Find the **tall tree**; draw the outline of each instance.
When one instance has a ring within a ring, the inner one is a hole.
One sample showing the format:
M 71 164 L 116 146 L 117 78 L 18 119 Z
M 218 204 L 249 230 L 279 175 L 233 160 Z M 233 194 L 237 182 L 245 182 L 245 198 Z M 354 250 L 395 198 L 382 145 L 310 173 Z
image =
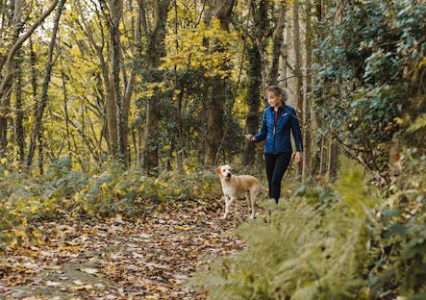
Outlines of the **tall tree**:
M 338 149 L 338 145 L 336 140 L 334 136 L 335 132 L 330 132 L 329 136 L 328 157 L 328 162 L 327 177 L 330 179 L 335 179 L 337 175 L 337 165 Z M 337 3 L 334 21 L 334 25 L 339 25 L 343 19 L 343 15 L 345 6 L 349 4 L 345 1 L 342 1 Z M 342 95 L 342 85 L 343 81 L 340 74 L 337 79 L 337 85 L 336 89 L 339 99 Z
M 300 8 L 299 0 L 293 0 L 293 41 L 295 60 L 294 71 L 296 79 L 296 88 L 295 92 L 296 96 L 296 102 L 299 119 L 302 120 L 302 131 L 304 134 L 304 126 L 303 122 L 304 118 L 303 103 L 303 75 L 301 67 L 302 67 L 302 51 L 300 37 L 299 6 Z M 302 175 L 302 171 L 303 165 L 299 163 L 297 170 L 299 175 Z
M 275 18 L 275 29 L 273 33 L 272 40 L 272 57 L 271 66 L 269 74 L 268 83 L 270 85 L 277 85 L 278 83 L 280 60 L 282 52 L 284 39 L 285 19 L 287 11 L 287 4 L 285 1 L 281 1 L 276 4 L 277 8 L 275 14 L 277 15 Z
M 149 29 L 146 14 L 146 8 L 143 1 L 139 2 L 143 14 L 142 19 L 144 33 L 147 39 L 148 43 L 146 55 L 147 81 L 154 85 L 160 83 L 163 79 L 163 74 L 159 69 L 161 58 L 166 55 L 165 43 L 167 15 L 168 15 L 170 0 L 160 0 L 154 2 L 152 26 Z M 154 93 L 147 102 L 146 113 L 146 118 L 144 135 L 143 166 L 147 173 L 158 174 L 159 162 L 159 130 L 161 114 L 161 108 L 162 94 L 159 88 L 154 88 Z
M 119 27 L 123 12 L 123 4 L 122 0 L 109 0 L 109 14 L 108 25 L 110 36 L 110 56 L 111 66 L 109 75 L 112 93 L 112 96 L 107 104 L 107 112 L 108 124 L 111 147 L 112 154 L 115 159 L 121 159 L 122 153 L 119 153 L 119 124 L 121 117 L 121 106 L 122 98 L 120 84 L 120 77 L 121 61 L 120 63 L 121 50 L 120 31 Z
M 23 164 L 25 160 L 25 143 L 24 120 L 23 97 L 23 84 L 22 63 L 23 59 L 22 55 L 22 51 L 19 51 L 15 58 L 16 64 L 16 70 L 15 93 L 15 110 L 16 114 L 15 121 L 15 137 L 16 143 L 18 147 L 18 155 L 20 163 Z
M 269 26 L 268 21 L 268 4 L 266 0 L 257 1 L 255 0 L 250 0 L 249 15 L 251 20 L 249 30 L 246 35 L 248 40 L 248 47 L 247 51 L 248 61 L 248 91 L 247 95 L 248 113 L 246 119 L 246 124 L 247 132 L 252 134 L 257 131 L 259 124 L 259 112 L 262 82 L 262 79 L 265 60 L 261 58 L 265 56 L 264 53 L 267 39 Z M 243 162 L 247 165 L 252 165 L 255 161 L 255 145 L 252 143 L 247 143 L 245 147 Z M 270 79 L 277 76 L 272 74 L 272 70 Z M 276 63 L 274 59 L 272 60 Z
M 48 56 L 46 65 L 45 74 L 42 86 L 42 90 L 39 101 L 34 112 L 34 124 L 32 129 L 26 164 L 29 169 L 32 164 L 35 150 L 37 145 L 37 139 L 41 133 L 42 127 L 43 116 L 48 100 L 48 92 L 52 74 L 53 66 L 55 62 L 54 56 L 53 58 L 58 32 L 60 20 L 64 7 L 66 0 L 59 0 L 57 11 L 55 16 L 53 29 L 51 39 L 49 45 L 48 52 Z
M 226 92 L 229 87 L 228 79 L 218 75 L 216 75 L 209 80 L 208 85 L 207 121 L 207 133 L 206 140 L 207 144 L 205 164 L 211 166 L 217 164 L 218 154 L 218 150 L 224 134 L 223 128 L 224 108 L 227 94 Z M 222 30 L 228 31 L 232 13 L 236 0 L 212 0 L 208 1 L 209 9 L 206 19 L 209 23 L 212 17 L 218 19 Z M 217 41 L 211 41 L 215 52 L 221 53 L 227 50 Z M 228 68 L 225 65 L 224 68 Z
M 324 173 L 326 161 L 325 156 L 325 150 L 324 135 L 321 130 L 317 130 L 313 138 L 315 139 L 317 145 L 311 166 L 312 168 L 312 173 L 315 174 L 323 175 Z M 315 21 L 314 25 L 315 31 L 315 46 L 317 49 L 324 35 L 323 30 L 321 30 L 321 26 L 323 26 L 323 0 L 315 0 Z M 322 128 L 322 121 L 320 117 L 315 108 L 315 104 L 313 104 L 314 112 L 313 118 L 314 124 L 316 128 Z M 318 64 L 322 61 L 318 51 L 314 57 L 315 63 Z M 318 91 L 319 94 L 323 91 Z
M 305 37 L 305 51 L 306 55 L 305 68 L 305 79 L 303 103 L 303 121 L 304 129 L 303 142 L 304 146 L 303 161 L 303 179 L 305 179 L 311 175 L 311 151 L 312 153 L 311 146 L 312 139 L 311 134 L 312 129 L 311 126 L 312 122 L 311 121 L 311 105 L 312 77 L 312 43 L 313 36 L 312 25 L 312 5 L 311 0 L 305 0 L 305 14 L 306 18 L 305 22 L 306 26 Z

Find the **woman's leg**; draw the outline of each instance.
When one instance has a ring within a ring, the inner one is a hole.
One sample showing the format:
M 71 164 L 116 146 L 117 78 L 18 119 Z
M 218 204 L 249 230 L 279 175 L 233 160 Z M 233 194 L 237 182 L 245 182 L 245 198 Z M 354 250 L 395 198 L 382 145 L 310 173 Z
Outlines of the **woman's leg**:
M 275 167 L 276 157 L 278 156 L 271 154 L 269 154 L 265 153 L 265 159 L 266 171 L 268 183 L 269 198 L 272 198 L 272 179 Z
M 272 198 L 274 198 L 276 203 L 278 204 L 280 196 L 281 190 L 281 181 L 285 172 L 288 168 L 291 157 L 291 152 L 286 152 L 278 155 L 277 155 L 271 181 L 272 193 Z

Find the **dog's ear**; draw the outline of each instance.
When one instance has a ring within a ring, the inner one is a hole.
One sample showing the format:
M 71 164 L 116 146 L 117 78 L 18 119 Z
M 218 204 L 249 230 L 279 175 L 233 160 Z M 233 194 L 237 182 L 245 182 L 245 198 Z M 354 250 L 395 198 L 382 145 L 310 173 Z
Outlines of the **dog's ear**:
M 219 165 L 215 170 L 216 174 L 220 175 L 221 173 L 221 168 Z

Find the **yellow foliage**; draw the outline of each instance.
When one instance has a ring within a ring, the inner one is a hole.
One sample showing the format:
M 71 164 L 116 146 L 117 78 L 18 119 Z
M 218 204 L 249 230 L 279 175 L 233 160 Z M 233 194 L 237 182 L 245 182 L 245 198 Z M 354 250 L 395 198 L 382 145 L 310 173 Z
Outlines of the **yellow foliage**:
M 210 25 L 201 22 L 197 28 L 191 27 L 180 29 L 177 34 L 169 34 L 166 38 L 166 45 L 169 52 L 163 60 L 161 69 L 172 69 L 176 66 L 178 70 L 193 68 L 201 68 L 206 70 L 206 76 L 211 77 L 215 76 L 228 77 L 235 74 L 230 65 L 238 53 L 237 43 L 239 39 L 237 32 L 229 32 L 221 28 L 220 21 L 216 18 L 212 18 Z M 179 39 L 179 46 L 176 50 L 176 39 Z

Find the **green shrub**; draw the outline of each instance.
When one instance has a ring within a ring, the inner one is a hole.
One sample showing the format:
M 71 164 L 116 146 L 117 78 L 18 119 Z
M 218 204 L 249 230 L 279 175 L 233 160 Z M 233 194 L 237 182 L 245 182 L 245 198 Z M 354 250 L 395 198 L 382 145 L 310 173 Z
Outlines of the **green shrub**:
M 69 160 L 65 158 L 54 162 L 49 167 L 45 175 L 32 177 L 28 174 L 16 172 L 2 172 L 3 176 L 0 176 L 0 238 L 0 249 L 29 242 L 37 243 L 40 234 L 33 224 L 38 221 L 57 220 L 69 217 L 105 218 L 119 214 L 125 217 L 134 217 L 143 214 L 147 208 L 151 209 L 162 202 L 168 201 L 173 202 L 200 199 L 215 199 L 220 198 L 220 186 L 215 174 L 204 171 L 195 171 L 189 174 L 173 172 L 162 173 L 157 178 L 144 175 L 140 169 L 132 169 L 125 171 L 118 165 L 112 162 L 97 174 L 91 175 L 73 171 Z
M 242 225 L 239 230 L 239 235 L 247 244 L 247 248 L 241 252 L 218 260 L 208 266 L 209 270 L 200 270 L 191 282 L 193 286 L 205 289 L 209 292 L 209 299 L 254 299 L 258 300 L 281 299 L 301 300 L 394 299 L 398 296 L 406 296 L 409 300 L 424 299 L 426 276 L 426 250 L 425 175 L 421 174 L 414 188 L 397 193 L 398 197 L 412 192 L 411 200 L 404 200 L 404 210 L 395 203 L 389 203 L 389 198 L 383 198 L 378 191 L 368 185 L 362 168 L 349 162 L 344 162 L 344 167 L 338 181 L 332 186 L 301 186 L 290 200 L 273 213 L 271 222 L 266 224 L 259 222 Z M 416 159 L 417 167 L 425 167 L 420 162 Z M 417 177 L 410 172 L 415 183 Z
M 332 299 L 362 299 L 361 287 L 367 284 L 360 275 L 364 269 L 368 253 L 367 236 L 369 215 L 366 211 L 371 204 L 371 197 L 364 187 L 361 168 L 354 168 L 344 174 L 336 186 L 337 192 L 335 201 L 325 200 L 326 205 L 320 205 L 320 195 L 325 199 L 330 198 L 331 192 L 313 190 L 297 191 L 295 198 L 284 204 L 285 208 L 274 212 L 271 224 L 253 223 L 242 226 L 238 234 L 247 242 L 247 250 L 216 262 L 208 274 L 200 272 L 193 283 L 209 290 L 209 299 L 256 299 L 260 300 L 279 299 L 301 299 L 305 300 Z

